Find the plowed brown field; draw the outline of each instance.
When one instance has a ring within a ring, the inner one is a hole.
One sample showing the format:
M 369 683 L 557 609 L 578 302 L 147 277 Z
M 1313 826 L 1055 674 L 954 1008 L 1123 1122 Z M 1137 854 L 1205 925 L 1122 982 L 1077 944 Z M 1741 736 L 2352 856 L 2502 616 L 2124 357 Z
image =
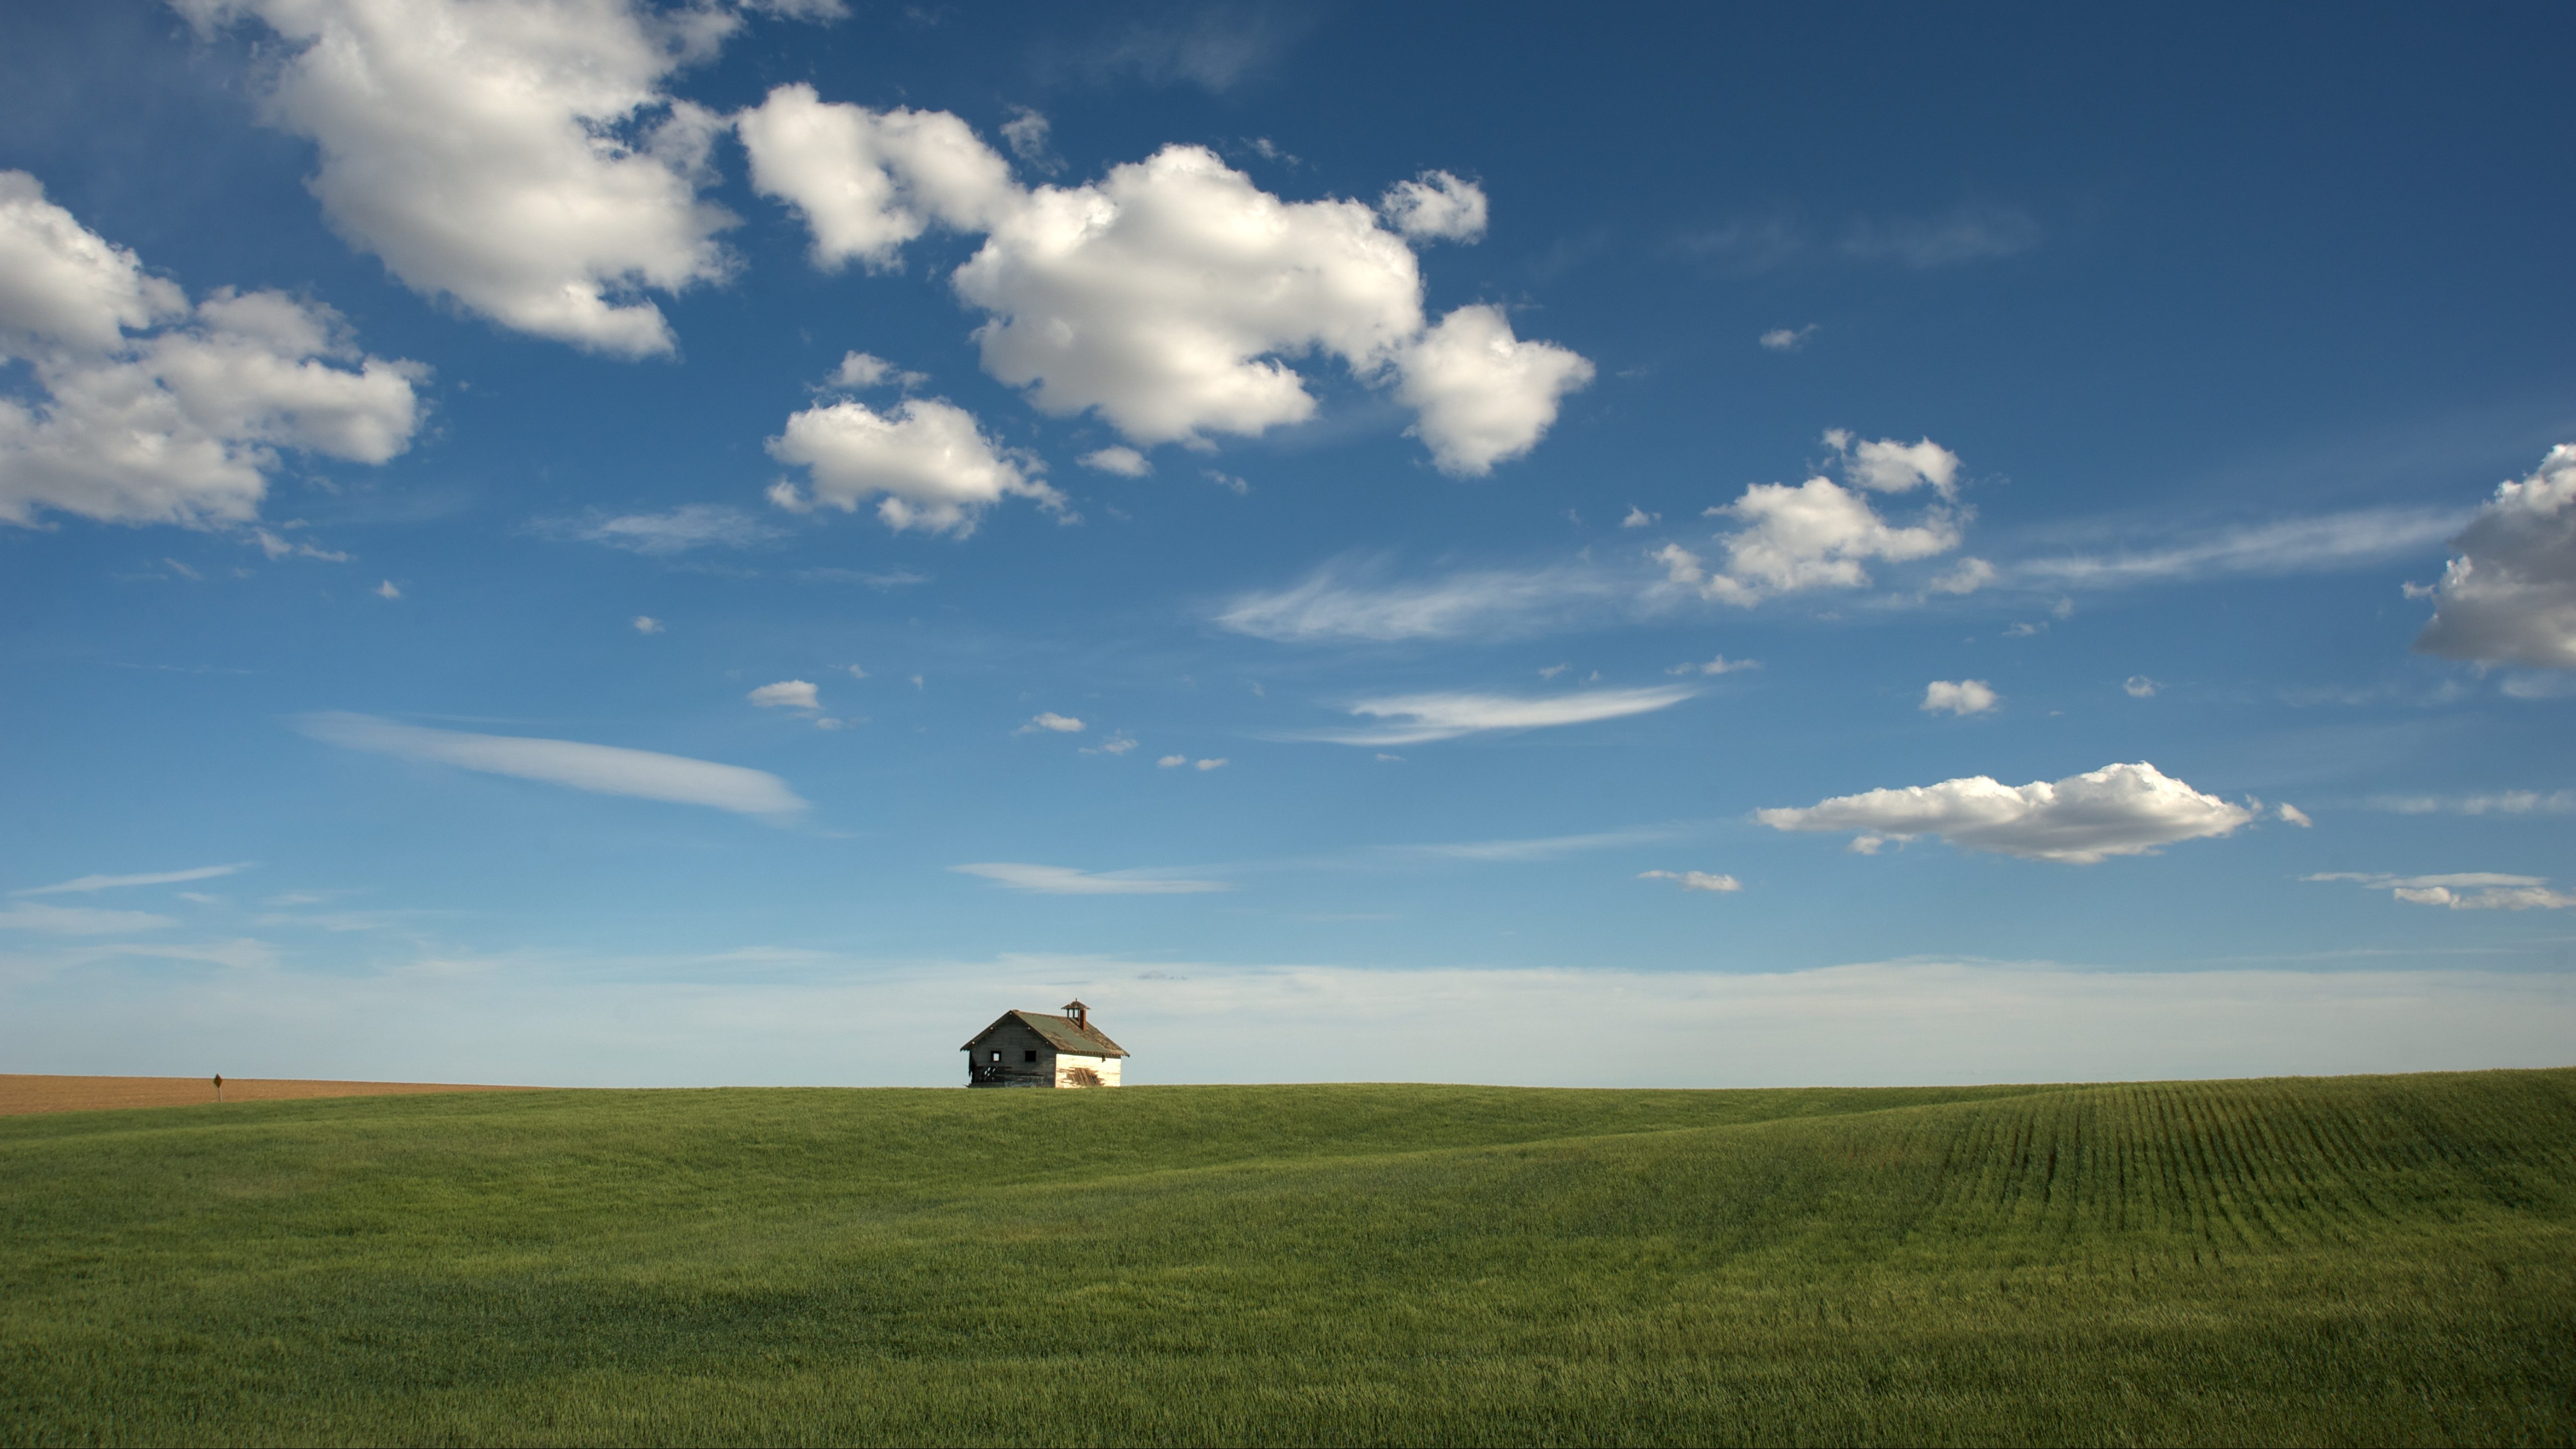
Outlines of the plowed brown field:
M 210 1078 L 124 1077 L 0 1074 L 0 1115 L 205 1104 L 214 1105 L 218 1096 Z M 225 1077 L 220 1098 L 225 1102 L 370 1095 L 533 1090 L 522 1087 L 484 1085 L 242 1078 Z

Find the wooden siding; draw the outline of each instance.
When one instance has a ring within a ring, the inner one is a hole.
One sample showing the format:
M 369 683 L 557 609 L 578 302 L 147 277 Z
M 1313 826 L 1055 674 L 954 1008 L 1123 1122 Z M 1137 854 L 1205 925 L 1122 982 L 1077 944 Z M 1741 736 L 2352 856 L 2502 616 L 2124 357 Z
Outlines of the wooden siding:
M 974 1066 L 983 1070 L 970 1073 L 971 1086 L 1020 1086 L 1044 1088 L 1056 1086 L 1056 1050 L 1039 1034 L 1014 1021 L 1004 1023 L 975 1040 L 969 1055 Z M 1036 1052 L 1035 1062 L 1025 1060 L 1027 1052 Z M 1001 1060 L 992 1060 L 998 1051 Z

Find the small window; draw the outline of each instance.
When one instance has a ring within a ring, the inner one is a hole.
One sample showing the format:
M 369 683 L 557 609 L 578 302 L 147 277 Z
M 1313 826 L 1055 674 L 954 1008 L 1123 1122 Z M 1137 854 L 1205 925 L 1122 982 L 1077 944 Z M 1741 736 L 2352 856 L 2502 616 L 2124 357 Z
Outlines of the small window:
M 1038 1052 L 1033 1049 L 1024 1049 L 1023 1058 L 1024 1063 L 1035 1063 L 1038 1059 Z
M 996 1050 L 991 1053 L 990 1059 L 994 1063 L 999 1063 L 1002 1059 L 1002 1053 Z

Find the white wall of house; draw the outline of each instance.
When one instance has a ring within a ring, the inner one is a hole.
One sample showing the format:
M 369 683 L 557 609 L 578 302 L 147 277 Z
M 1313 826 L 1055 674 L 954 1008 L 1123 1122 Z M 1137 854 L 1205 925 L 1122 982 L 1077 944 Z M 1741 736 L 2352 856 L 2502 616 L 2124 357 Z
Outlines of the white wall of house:
M 1072 1086 L 1066 1076 L 1076 1068 L 1089 1067 L 1100 1077 L 1102 1086 L 1115 1087 L 1121 1084 L 1120 1068 L 1123 1059 L 1112 1057 L 1097 1057 L 1063 1054 L 1056 1057 L 1054 1082 L 1059 1088 Z

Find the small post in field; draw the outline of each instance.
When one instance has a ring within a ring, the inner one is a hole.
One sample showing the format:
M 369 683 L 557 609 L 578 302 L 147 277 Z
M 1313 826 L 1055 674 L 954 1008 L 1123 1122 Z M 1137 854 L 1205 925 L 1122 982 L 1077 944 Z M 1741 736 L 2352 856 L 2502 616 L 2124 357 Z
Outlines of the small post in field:
M 219 1072 L 213 1076 L 213 1085 L 218 1103 L 220 1103 L 223 1080 Z

